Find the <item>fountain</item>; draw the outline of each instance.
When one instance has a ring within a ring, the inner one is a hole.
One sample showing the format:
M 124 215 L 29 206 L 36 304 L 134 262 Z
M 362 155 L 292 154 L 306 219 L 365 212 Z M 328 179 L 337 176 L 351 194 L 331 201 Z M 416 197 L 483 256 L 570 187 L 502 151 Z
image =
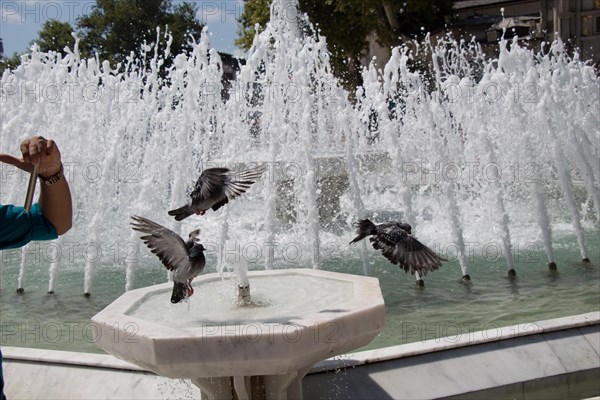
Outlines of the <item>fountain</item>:
M 331 71 L 325 39 L 317 34 L 306 17 L 292 13 L 296 2 L 275 2 L 272 21 L 257 38 L 226 99 L 222 97 L 222 63 L 205 35 L 189 54 L 176 55 L 172 69 L 160 74 L 162 51 L 151 44 L 142 49 L 141 59 L 151 59 L 149 70 L 142 70 L 136 57 L 118 68 L 100 60 L 80 58 L 77 46 L 64 54 L 34 52 L 19 68 L 2 76 L 2 151 L 13 152 L 22 136 L 44 132 L 60 141 L 65 157 L 65 170 L 75 193 L 75 227 L 59 245 L 62 254 L 74 249 L 73 256 L 60 264 L 86 265 L 82 293 L 93 294 L 95 277 L 105 264 L 126 264 L 125 290 L 133 290 L 141 256 L 136 236 L 124 228 L 102 229 L 103 220 L 125 221 L 133 214 L 151 215 L 183 202 L 201 168 L 224 165 L 234 169 L 261 162 L 269 167 L 264 179 L 240 205 L 203 219 L 202 229 L 215 239 L 213 256 L 218 258 L 226 240 L 241 243 L 250 236 L 262 250 L 252 265 L 272 269 L 290 242 L 299 248 L 298 261 L 318 270 L 333 248 L 351 258 L 358 252 L 366 276 L 373 258 L 380 257 L 364 245 L 345 251 L 356 218 L 406 219 L 423 242 L 435 244 L 442 255 L 458 261 L 462 280 L 470 279 L 468 250 L 499 246 L 511 275 L 519 269 L 512 248 L 541 236 L 550 267 L 554 269 L 552 234 L 575 233 L 582 260 L 588 259 L 584 230 L 597 224 L 598 201 L 598 116 L 591 112 L 598 100 L 598 81 L 591 67 L 566 54 L 560 42 L 555 42 L 546 53 L 523 48 L 518 41 L 501 40 L 499 58 L 487 61 L 475 43 L 459 42 L 448 36 L 436 44 L 427 40 L 418 49 L 396 48 L 384 69 L 366 68 L 354 105 Z M 24 187 L 25 175 L 9 169 L 3 172 L 2 199 L 7 202 L 20 202 L 21 193 L 5 188 Z M 190 221 L 167 225 L 182 235 L 194 228 Z M 58 261 L 49 265 L 52 286 L 56 286 Z M 414 66 L 431 59 L 431 76 Z M 26 280 L 26 263 L 22 262 L 19 289 Z M 90 132 L 94 132 L 95 150 L 85 144 Z
M 385 307 L 377 279 L 352 275 L 305 269 L 251 272 L 252 296 L 250 300 L 248 285 L 241 285 L 236 296 L 232 290 L 234 280 L 223 281 L 218 274 L 207 274 L 196 279 L 193 284 L 196 295 L 190 298 L 188 304 L 171 305 L 167 300 L 173 284 L 167 283 L 129 291 L 92 318 L 97 329 L 98 345 L 109 353 L 163 376 L 174 378 L 190 378 L 209 399 L 245 399 L 258 398 L 273 399 L 302 398 L 302 378 L 316 362 L 341 354 L 369 343 L 384 327 Z
M 518 318 L 529 318 L 566 302 L 543 303 L 560 283 L 576 289 L 593 282 L 598 244 L 585 241 L 598 229 L 600 158 L 599 82 L 592 67 L 566 52 L 559 40 L 540 50 L 528 50 L 516 39 L 499 41 L 499 56 L 488 60 L 476 44 L 445 37 L 435 43 L 428 37 L 419 46 L 395 48 L 385 68 L 365 67 L 362 84 L 351 97 L 332 73 L 325 41 L 304 16 L 277 12 L 294 10 L 295 1 L 274 0 L 273 20 L 258 36 L 227 96 L 222 98 L 222 62 L 204 35 L 189 54 L 178 54 L 170 71 L 161 70 L 163 50 L 147 43 L 140 57 L 151 61 L 147 70 L 135 56 L 119 67 L 98 59 L 82 59 L 76 46 L 62 54 L 33 51 L 20 67 L 1 76 L 0 152 L 14 153 L 22 137 L 39 133 L 58 141 L 73 195 L 75 218 L 73 230 L 54 243 L 32 243 L 20 252 L 3 251 L 4 275 L 3 288 L 14 283 L 25 294 L 9 304 L 15 310 L 6 321 L 41 320 L 51 311 L 38 305 L 66 300 L 57 309 L 75 304 L 76 321 L 85 321 L 115 299 L 120 308 L 98 314 L 106 330 L 112 317 L 121 321 L 118 338 L 129 338 L 133 320 L 140 327 L 139 344 L 154 337 L 141 332 L 142 325 L 161 326 L 160 331 L 198 337 L 210 327 L 172 328 L 135 314 L 144 307 L 133 298 L 158 301 L 169 277 L 128 226 L 130 215 L 146 215 L 183 236 L 198 227 L 207 252 L 207 274 L 196 279 L 196 295 L 180 309 L 198 319 L 205 316 L 203 287 L 228 274 L 229 257 L 249 263 L 249 280 L 229 281 L 225 296 L 247 313 L 260 292 L 259 280 L 291 268 L 310 267 L 303 272 L 328 283 L 325 269 L 379 277 L 387 302 L 388 345 L 393 344 L 407 314 L 415 319 L 452 315 L 452 319 L 476 309 L 478 313 L 469 320 L 514 324 L 512 298 L 536 293 L 518 306 L 530 305 Z M 355 220 L 367 217 L 377 222 L 393 219 L 407 220 L 420 240 L 451 261 L 430 275 L 426 292 L 404 291 L 405 276 L 364 242 L 349 248 Z M 165 212 L 183 202 L 202 168 L 222 166 L 238 170 L 255 163 L 267 164 L 267 172 L 244 196 L 218 211 L 176 223 Z M 0 197 L 4 203 L 21 203 L 28 176 L 2 165 Z M 314 361 L 350 349 L 350 344 L 329 348 L 320 342 L 315 353 L 284 370 L 290 380 L 299 378 Z M 339 318 L 345 309 L 340 306 L 315 308 L 304 316 L 285 314 L 273 324 L 298 328 L 303 318 Z M 156 371 L 166 356 L 154 347 L 143 361 L 122 342 L 101 345 Z M 178 366 L 160 373 L 204 380 L 222 376 Z M 246 393 L 246 378 L 220 380 L 224 392 Z M 559 269 L 550 282 L 534 268 L 543 254 L 543 268 Z M 36 290 L 47 282 L 52 295 L 32 305 Z M 250 320 L 245 326 L 271 320 L 265 316 Z M 470 284 L 455 287 L 450 275 Z M 367 342 L 375 327 L 352 346 Z M 504 286 L 506 271 L 518 277 Z M 498 258 L 505 264 L 501 272 L 492 264 Z M 249 377 L 247 366 L 233 372 Z M 272 370 L 261 370 L 260 376 L 272 376 Z M 297 288 L 281 286 L 290 293 Z

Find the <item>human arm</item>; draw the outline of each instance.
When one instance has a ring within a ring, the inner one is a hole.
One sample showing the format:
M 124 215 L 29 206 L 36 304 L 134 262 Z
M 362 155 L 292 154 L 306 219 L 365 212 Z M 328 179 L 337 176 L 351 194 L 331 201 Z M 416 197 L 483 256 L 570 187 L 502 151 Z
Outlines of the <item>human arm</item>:
M 25 212 L 23 207 L 11 205 L 0 205 L 0 250 L 21 247 L 32 241 L 47 240 L 56 239 L 58 236 L 54 227 L 42 214 L 39 204 L 36 203 L 31 206 L 29 212 Z
M 40 196 L 38 202 L 43 215 L 54 227 L 58 236 L 65 233 L 72 227 L 72 201 L 69 186 L 65 177 L 56 175 L 62 170 L 61 154 L 54 140 L 47 140 L 38 136 L 23 140 L 20 146 L 22 157 L 18 158 L 7 154 L 0 154 L 0 161 L 13 165 L 25 171 L 32 172 L 34 164 L 38 164 L 38 172 L 40 179 Z

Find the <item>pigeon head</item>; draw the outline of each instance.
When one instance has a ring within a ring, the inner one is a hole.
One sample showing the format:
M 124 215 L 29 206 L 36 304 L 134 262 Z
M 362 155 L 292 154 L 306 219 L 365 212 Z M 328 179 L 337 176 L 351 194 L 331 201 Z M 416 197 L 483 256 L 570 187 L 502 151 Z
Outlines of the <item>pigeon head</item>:
M 200 229 L 197 229 L 189 233 L 189 237 L 186 243 L 186 245 L 190 252 L 191 252 L 193 248 L 198 246 L 202 247 L 200 252 L 205 250 L 203 246 L 201 245 L 199 241 Z M 190 257 L 198 254 L 198 252 L 199 252 L 197 248 L 195 255 L 190 253 Z
M 203 254 L 204 251 L 206 250 L 202 244 L 197 243 L 189 250 L 189 254 L 190 258 L 195 258 Z

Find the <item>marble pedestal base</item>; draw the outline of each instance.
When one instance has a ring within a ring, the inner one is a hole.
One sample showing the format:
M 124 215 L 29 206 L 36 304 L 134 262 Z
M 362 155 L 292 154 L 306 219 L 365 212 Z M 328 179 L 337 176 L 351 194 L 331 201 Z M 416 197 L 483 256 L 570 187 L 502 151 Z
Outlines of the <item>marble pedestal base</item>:
M 302 370 L 287 374 L 281 375 L 241 376 L 210 378 L 198 378 L 190 380 L 201 389 L 201 400 L 231 400 L 235 399 L 244 400 L 299 400 L 303 398 L 302 391 L 302 380 L 311 367 L 308 367 Z

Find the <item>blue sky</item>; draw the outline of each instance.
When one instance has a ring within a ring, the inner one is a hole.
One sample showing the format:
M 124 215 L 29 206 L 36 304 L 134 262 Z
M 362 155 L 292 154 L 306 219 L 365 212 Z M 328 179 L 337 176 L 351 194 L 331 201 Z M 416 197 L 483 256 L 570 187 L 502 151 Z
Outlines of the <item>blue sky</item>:
M 3 40 L 5 56 L 11 56 L 15 52 L 22 52 L 27 50 L 30 42 L 36 38 L 41 27 L 46 20 L 55 19 L 68 22 L 75 26 L 77 17 L 89 13 L 96 1 L 88 0 L 0 0 L 0 36 Z M 234 53 L 239 50 L 234 44 L 237 34 L 237 20 L 243 9 L 243 0 L 215 0 L 211 1 L 193 0 L 187 1 L 198 5 L 198 19 L 208 25 L 211 46 L 220 51 Z M 180 3 L 180 0 L 171 0 L 174 5 Z

